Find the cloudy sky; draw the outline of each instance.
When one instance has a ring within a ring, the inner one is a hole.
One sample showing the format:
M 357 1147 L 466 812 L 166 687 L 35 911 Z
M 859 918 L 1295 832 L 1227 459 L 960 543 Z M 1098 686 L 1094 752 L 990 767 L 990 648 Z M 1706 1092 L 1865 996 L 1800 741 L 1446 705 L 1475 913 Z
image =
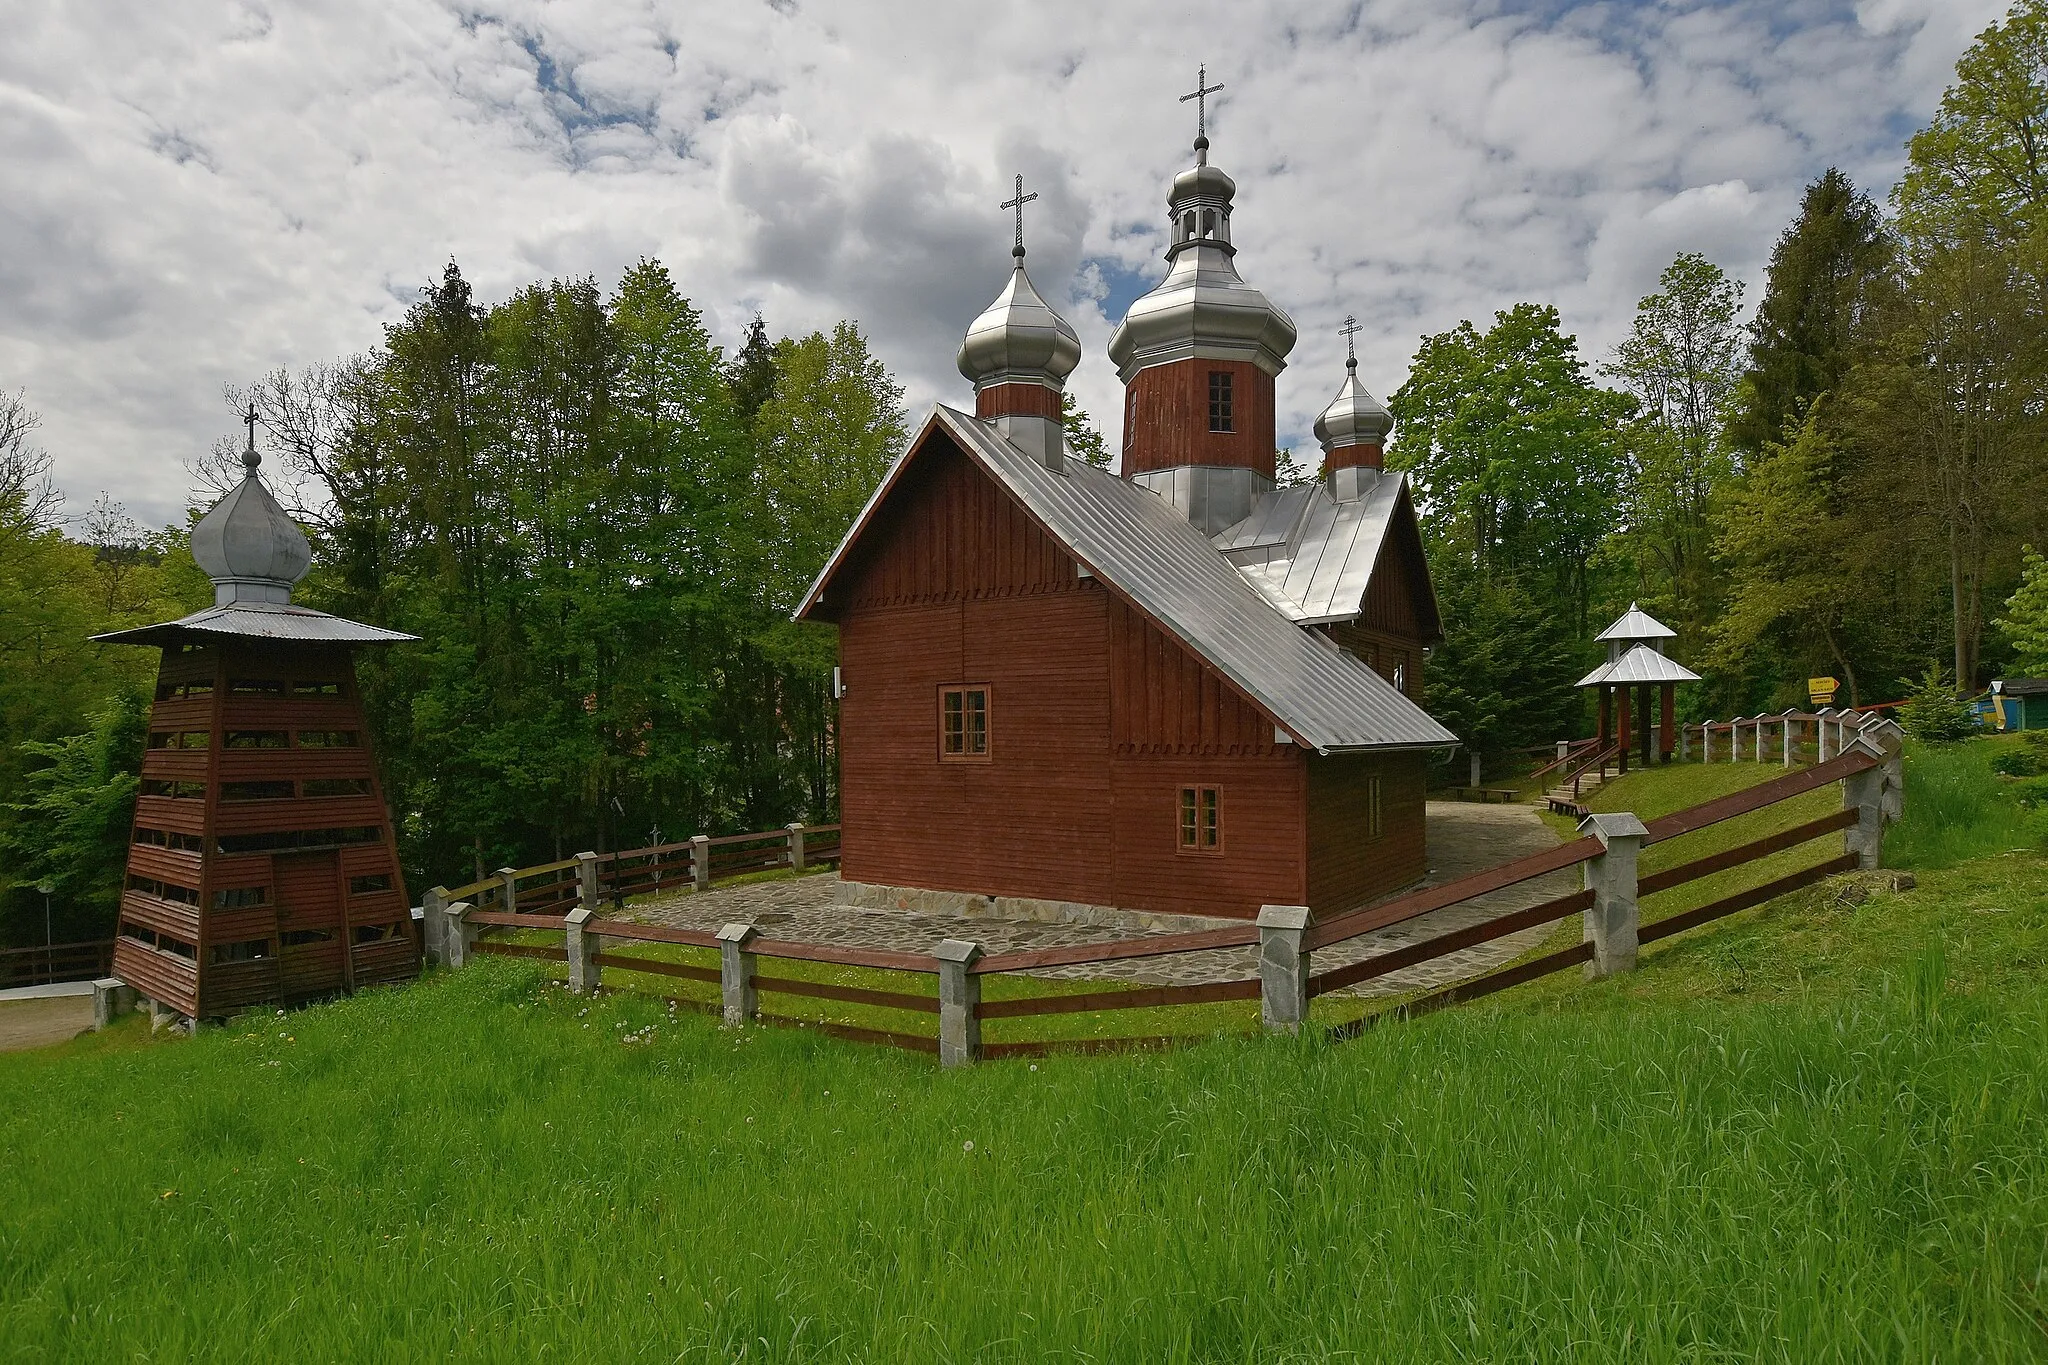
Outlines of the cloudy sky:
M 539 277 L 593 274 L 608 287 L 640 255 L 663 259 L 729 347 L 757 307 L 781 333 L 857 318 L 917 405 L 967 399 L 951 361 L 961 331 L 1005 280 L 1009 228 L 997 205 L 1019 171 L 1040 195 L 1026 220 L 1033 278 L 1078 329 L 1087 351 L 1072 386 L 1116 438 L 1117 384 L 1102 349 L 1123 307 L 1163 272 L 1163 196 L 1192 139 L 1192 110 L 1176 102 L 1204 60 L 1218 82 L 1211 157 L 1237 179 L 1239 267 L 1294 316 L 1303 333 L 1279 393 L 1283 443 L 1297 442 L 1341 376 L 1340 318 L 1357 313 L 1362 371 L 1382 397 L 1400 383 L 1419 337 L 1527 298 L 1555 303 L 1591 358 L 1603 356 L 1674 253 L 1697 249 L 1753 283 L 1807 180 L 1834 163 L 1881 197 L 1973 34 L 2000 14 L 2004 0 L 1458 0 L 890 3 L 873 0 L 10 0 L 0 59 L 0 391 L 26 391 L 74 515 L 106 489 L 152 523 L 175 518 L 190 495 L 186 464 L 233 427 L 222 385 L 370 347 L 452 255 L 487 302 Z

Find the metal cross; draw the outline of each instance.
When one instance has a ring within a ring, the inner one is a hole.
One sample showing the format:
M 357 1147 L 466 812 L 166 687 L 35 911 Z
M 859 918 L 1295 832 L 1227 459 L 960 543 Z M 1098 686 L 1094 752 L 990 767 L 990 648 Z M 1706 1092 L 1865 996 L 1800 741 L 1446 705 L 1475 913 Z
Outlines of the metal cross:
M 248 443 L 242 458 L 242 463 L 252 476 L 260 461 L 255 449 L 254 440 L 254 432 L 258 419 L 256 407 L 252 399 L 243 420 L 248 429 Z
M 1027 195 L 1023 189 L 1021 173 L 1015 177 L 1015 197 L 999 205 L 1000 209 L 1015 209 L 1015 242 L 1013 254 L 1021 256 L 1024 252 L 1023 241 L 1023 204 L 1034 201 L 1039 197 L 1035 191 Z
M 1181 96 L 1179 102 L 1196 101 L 1198 106 L 1198 138 L 1206 138 L 1206 95 L 1220 91 L 1225 87 L 1221 84 L 1211 87 L 1206 84 L 1206 68 L 1205 64 L 1198 68 L 1198 87 L 1196 91 Z
M 1362 329 L 1355 316 L 1347 315 L 1344 320 L 1344 324 L 1339 330 L 1341 334 L 1346 336 L 1348 358 L 1355 361 L 1355 335 Z

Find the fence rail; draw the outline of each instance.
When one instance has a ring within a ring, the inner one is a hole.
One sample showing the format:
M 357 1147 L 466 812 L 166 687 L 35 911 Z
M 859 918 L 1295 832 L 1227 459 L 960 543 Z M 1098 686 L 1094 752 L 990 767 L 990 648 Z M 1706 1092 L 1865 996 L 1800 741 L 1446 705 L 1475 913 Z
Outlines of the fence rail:
M 1902 807 L 1899 731 L 1891 722 L 1860 720 L 1827 760 L 1646 823 L 1626 813 L 1589 815 L 1580 824 L 1584 837 L 1466 877 L 1316 923 L 1306 906 L 1265 906 L 1255 924 L 1094 944 L 985 954 L 977 943 L 949 939 L 922 953 L 768 938 L 751 925 L 730 923 L 714 934 L 598 917 L 600 855 L 573 860 L 582 903 L 564 916 L 526 912 L 519 878 L 564 873 L 566 864 L 502 873 L 495 883 L 514 904 L 511 910 L 458 901 L 440 907 L 448 960 L 458 968 L 475 952 L 566 962 L 571 989 L 595 991 L 605 970 L 718 985 L 719 1005 L 678 1000 L 695 1008 L 716 1008 L 730 1025 L 756 1020 L 794 1024 L 833 1036 L 937 1054 L 943 1066 L 990 1058 L 1172 1046 L 1197 1035 L 981 1041 L 982 1022 L 1179 1007 L 1258 999 L 1266 1028 L 1296 1030 L 1309 1024 L 1311 1001 L 1456 953 L 1583 915 L 1581 941 L 1408 1000 L 1328 1030 L 1332 1038 L 1353 1038 L 1383 1020 L 1445 1008 L 1581 964 L 1595 977 L 1634 969 L 1640 948 L 1854 868 L 1877 866 L 1883 830 Z M 989 977 L 1255 945 L 1258 976 L 1189 985 L 1103 988 L 983 1000 Z M 1582 889 L 1320 972 L 1311 969 L 1315 952 L 1574 866 L 1582 869 Z M 1637 873 L 1640 850 L 1835 785 L 1842 787 L 1842 809 L 1649 874 Z M 1843 835 L 1842 853 L 1683 911 L 1643 923 L 1641 900 L 1835 835 Z M 828 1001 L 897 1012 L 937 1022 L 934 1033 L 765 1014 L 763 995 Z M 870 986 L 762 971 L 764 958 L 900 975 Z M 636 943 L 716 951 L 719 965 L 677 962 L 619 950 Z M 507 942 L 479 937 L 506 928 L 561 934 L 559 943 Z M 719 846 L 748 850 L 775 836 L 730 836 Z M 703 859 L 710 840 L 692 840 L 692 859 Z M 914 984 L 935 977 L 935 994 Z
M 0 949 L 0 989 L 104 978 L 111 970 L 113 939 Z

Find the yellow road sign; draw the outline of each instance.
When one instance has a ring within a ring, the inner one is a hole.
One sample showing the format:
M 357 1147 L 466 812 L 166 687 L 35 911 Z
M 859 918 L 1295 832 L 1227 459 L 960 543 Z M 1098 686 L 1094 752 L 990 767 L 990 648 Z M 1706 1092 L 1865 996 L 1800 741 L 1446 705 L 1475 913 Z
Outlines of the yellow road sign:
M 1831 704 L 1840 685 L 1838 680 L 1832 677 L 1815 677 L 1808 680 L 1809 699 L 1813 705 L 1822 706 Z

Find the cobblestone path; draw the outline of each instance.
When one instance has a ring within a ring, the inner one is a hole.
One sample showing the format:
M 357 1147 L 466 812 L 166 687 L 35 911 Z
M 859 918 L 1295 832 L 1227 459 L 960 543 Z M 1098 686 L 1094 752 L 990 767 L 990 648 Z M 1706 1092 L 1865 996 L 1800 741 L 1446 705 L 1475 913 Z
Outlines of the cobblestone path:
M 836 875 L 828 873 L 671 896 L 630 906 L 627 919 L 712 931 L 728 922 L 751 923 L 773 936 L 835 945 L 926 951 L 944 938 L 978 941 L 989 952 L 1095 943 L 1140 936 L 1128 930 L 1075 924 L 869 910 L 833 904 Z M 1429 885 L 1441 884 L 1552 846 L 1558 840 L 1529 806 L 1431 802 L 1427 808 Z M 1344 965 L 1572 892 L 1580 882 L 1574 867 L 1471 900 L 1318 952 L 1313 961 L 1317 970 Z M 1036 975 L 1174 986 L 1241 979 L 1256 975 L 1256 949 L 1248 947 L 1052 969 Z M 1487 971 L 1531 948 L 1551 931 L 1543 925 L 1339 992 L 1344 995 L 1380 996 L 1433 988 Z

